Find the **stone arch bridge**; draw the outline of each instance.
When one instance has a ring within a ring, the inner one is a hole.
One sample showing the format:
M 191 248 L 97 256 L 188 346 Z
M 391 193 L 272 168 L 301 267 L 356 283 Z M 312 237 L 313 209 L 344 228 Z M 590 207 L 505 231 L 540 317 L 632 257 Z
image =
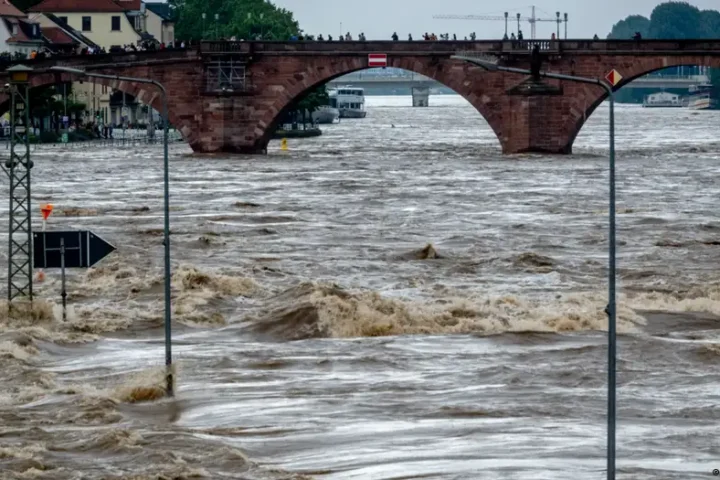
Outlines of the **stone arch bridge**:
M 476 52 L 498 57 L 503 65 L 524 68 L 530 68 L 530 52 L 535 44 L 540 47 L 544 70 L 602 79 L 613 68 L 624 77 L 616 88 L 655 70 L 675 66 L 706 66 L 720 68 L 720 40 L 643 41 L 621 40 L 564 40 L 559 41 L 325 42 L 203 42 L 199 47 L 190 49 L 52 58 L 22 62 L 34 69 L 30 85 L 36 87 L 73 79 L 69 74 L 49 72 L 50 66 L 59 65 L 81 68 L 98 73 L 152 78 L 164 84 L 168 92 L 170 120 L 196 152 L 264 153 L 273 131 L 283 114 L 304 92 L 343 75 L 368 68 L 368 53 L 387 53 L 388 66 L 409 70 L 429 77 L 449 87 L 469 101 L 487 121 L 498 137 L 503 153 L 541 152 L 571 154 L 573 142 L 585 121 L 605 98 L 604 90 L 597 86 L 564 82 L 554 84 L 562 89 L 557 95 L 512 95 L 507 92 L 527 79 L 520 75 L 489 71 L 449 58 L 457 52 Z M 160 110 L 160 99 L 153 87 L 114 80 L 94 80 L 99 84 L 123 91 Z

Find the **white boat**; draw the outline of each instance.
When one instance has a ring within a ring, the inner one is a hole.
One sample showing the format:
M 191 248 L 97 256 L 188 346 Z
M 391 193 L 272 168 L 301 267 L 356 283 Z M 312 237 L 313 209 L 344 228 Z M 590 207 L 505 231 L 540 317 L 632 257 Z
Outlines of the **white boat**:
M 367 114 L 365 107 L 365 102 L 364 89 L 357 87 L 345 86 L 333 89 L 329 91 L 330 106 L 339 110 L 340 118 L 365 118 Z
M 328 105 L 320 106 L 320 107 L 312 113 L 312 119 L 313 123 L 318 124 L 331 124 L 336 122 L 340 118 L 340 114 L 339 110 Z
M 650 108 L 660 108 L 683 107 L 683 103 L 680 95 L 666 92 L 658 92 L 646 96 L 643 101 L 643 107 Z
M 714 93 L 712 84 L 702 84 L 698 85 L 694 85 L 690 87 L 690 94 L 688 106 L 690 109 L 697 110 L 716 110 L 720 109 L 720 101 Z

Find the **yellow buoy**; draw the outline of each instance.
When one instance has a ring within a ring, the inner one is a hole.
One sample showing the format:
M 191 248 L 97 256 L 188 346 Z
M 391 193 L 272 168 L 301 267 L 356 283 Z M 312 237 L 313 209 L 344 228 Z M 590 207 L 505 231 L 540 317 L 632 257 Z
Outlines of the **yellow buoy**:
M 287 151 L 288 149 L 288 145 L 286 137 L 281 140 L 281 150 L 283 151 Z

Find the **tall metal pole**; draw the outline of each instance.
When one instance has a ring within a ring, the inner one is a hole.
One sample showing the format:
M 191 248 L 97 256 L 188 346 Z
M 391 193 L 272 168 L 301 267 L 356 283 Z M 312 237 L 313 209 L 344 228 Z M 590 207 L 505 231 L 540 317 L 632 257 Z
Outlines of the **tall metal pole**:
M 9 216 L 8 259 L 8 289 L 7 296 L 9 313 L 12 309 L 14 299 L 24 297 L 32 303 L 33 298 L 32 255 L 31 190 L 31 171 L 33 163 L 30 157 L 29 139 L 30 117 L 29 90 L 29 74 L 33 70 L 20 64 L 6 70 L 10 74 L 11 104 L 10 158 L 1 167 L 9 177 Z
M 508 12 L 504 12 L 505 24 L 505 38 L 508 38 L 508 18 L 509 14 Z
M 536 36 L 536 19 L 535 6 L 532 6 L 531 27 L 531 39 L 535 40 Z
M 96 108 L 96 84 L 97 83 L 93 82 L 93 88 L 92 92 L 93 100 L 93 125 L 97 124 L 97 120 L 98 112 Z
M 609 171 L 609 273 L 608 277 L 609 301 L 607 310 L 608 318 L 608 363 L 607 448 L 607 480 L 615 480 L 616 456 L 616 331 L 616 196 L 615 173 L 615 130 L 614 107 L 614 94 L 611 86 L 603 82 L 602 84 L 608 94 L 609 100 L 609 126 L 610 132 Z
M 83 70 L 57 66 L 49 69 L 53 71 L 64 72 L 86 77 L 114 80 L 118 82 L 124 81 L 154 85 L 160 90 L 164 120 L 164 140 L 163 153 L 164 187 L 163 191 L 164 205 L 164 301 L 165 343 L 166 385 L 166 392 L 168 396 L 174 396 L 174 376 L 172 370 L 172 349 L 171 336 L 172 330 L 171 319 L 171 264 L 169 203 L 170 199 L 169 192 L 169 110 L 166 90 L 162 84 L 152 79 L 90 73 Z
M 171 319 L 171 313 L 170 308 L 171 298 L 170 277 L 171 279 L 170 260 L 170 234 L 169 211 L 169 153 L 168 149 L 169 137 L 169 114 L 167 96 L 165 88 L 158 82 L 153 83 L 160 89 L 162 96 L 164 123 L 164 158 L 163 162 L 164 168 L 164 242 L 165 246 L 164 255 L 165 278 L 167 279 L 164 286 L 165 314 L 165 343 L 166 365 L 166 388 L 168 396 L 174 396 L 174 382 L 172 370 Z
M 608 302 L 605 312 L 608 316 L 608 384 L 607 407 L 607 480 L 615 480 L 616 466 L 616 382 L 617 337 L 616 330 L 617 321 L 616 294 L 616 271 L 617 267 L 616 254 L 616 222 L 615 135 L 614 98 L 613 87 L 604 81 L 593 78 L 582 77 L 546 72 L 540 72 L 541 77 L 602 86 L 608 96 L 609 102 L 609 222 L 608 235 L 609 239 L 608 260 Z M 532 75 L 531 70 L 499 66 L 495 63 L 477 58 L 456 55 L 451 58 L 470 62 L 490 71 L 500 71 L 528 75 Z
M 564 26 L 565 32 L 564 38 L 567 39 L 567 35 L 568 19 L 568 13 L 564 13 Z
M 560 11 L 556 12 L 556 17 L 557 19 L 556 23 L 557 37 L 556 37 L 559 41 L 560 37 L 560 26 L 561 22 L 560 15 Z

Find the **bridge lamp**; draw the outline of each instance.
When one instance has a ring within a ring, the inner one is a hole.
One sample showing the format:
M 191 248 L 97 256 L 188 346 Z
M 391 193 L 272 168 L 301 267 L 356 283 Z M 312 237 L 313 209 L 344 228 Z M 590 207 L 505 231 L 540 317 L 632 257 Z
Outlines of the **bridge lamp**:
M 557 40 L 561 39 L 560 38 L 560 26 L 561 22 L 560 15 L 560 11 L 556 12 L 557 24 Z
M 10 84 L 28 84 L 30 74 L 33 70 L 32 68 L 22 65 L 16 65 L 6 70 L 10 75 Z
M 601 79 L 574 76 L 541 71 L 536 73 L 539 77 L 601 86 L 607 93 L 609 100 L 609 241 L 608 304 L 605 311 L 608 316 L 608 387 L 607 420 L 607 480 L 615 480 L 616 402 L 616 255 L 616 204 L 615 171 L 614 95 L 612 87 Z M 527 75 L 534 75 L 531 70 L 508 67 L 498 65 L 497 57 L 491 60 L 485 55 L 454 55 L 450 58 L 471 63 L 489 71 L 495 72 L 499 71 Z
M 170 241 L 169 196 L 169 157 L 168 153 L 169 131 L 169 115 L 166 88 L 154 79 L 129 77 L 94 73 L 79 69 L 59 66 L 52 66 L 49 71 L 68 73 L 82 77 L 96 78 L 155 85 L 160 91 L 163 105 L 164 153 L 163 167 L 164 171 L 164 292 L 165 351 L 166 369 L 166 391 L 168 396 L 174 396 L 174 383 L 172 369 L 171 330 L 171 289 Z

